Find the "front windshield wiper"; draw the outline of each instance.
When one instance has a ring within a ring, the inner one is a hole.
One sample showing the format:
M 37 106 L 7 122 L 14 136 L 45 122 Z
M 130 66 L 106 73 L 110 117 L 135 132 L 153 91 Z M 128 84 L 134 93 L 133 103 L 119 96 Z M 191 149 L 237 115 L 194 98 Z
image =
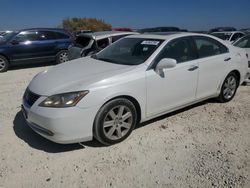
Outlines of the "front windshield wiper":
M 108 62 L 113 63 L 117 63 L 117 62 L 111 59 L 107 58 L 95 58 L 99 60 Z
M 95 54 L 90 57 L 97 60 L 99 60 L 104 61 L 112 63 L 117 63 L 117 62 L 111 59 L 107 58 L 98 58 L 96 54 Z
M 98 59 L 96 54 L 91 55 L 90 57 L 94 59 Z

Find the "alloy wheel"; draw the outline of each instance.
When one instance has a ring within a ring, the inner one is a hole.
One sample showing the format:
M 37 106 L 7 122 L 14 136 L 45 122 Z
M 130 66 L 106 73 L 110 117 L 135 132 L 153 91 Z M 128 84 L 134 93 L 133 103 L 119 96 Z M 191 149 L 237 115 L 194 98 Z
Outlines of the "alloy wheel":
M 0 58 L 0 71 L 2 71 L 6 66 L 6 61 L 4 59 Z
M 128 107 L 121 105 L 113 108 L 109 111 L 104 119 L 103 126 L 103 130 L 106 137 L 111 140 L 116 140 L 120 139 L 126 135 L 129 131 L 133 123 L 133 118 L 131 110 Z
M 229 76 L 226 80 L 224 84 L 223 90 L 223 94 L 224 98 L 228 100 L 232 98 L 234 95 L 236 91 L 237 87 L 237 81 L 235 77 L 233 76 Z
M 68 53 L 67 52 L 63 52 L 59 55 L 59 59 L 60 63 L 63 63 L 69 60 L 68 57 Z

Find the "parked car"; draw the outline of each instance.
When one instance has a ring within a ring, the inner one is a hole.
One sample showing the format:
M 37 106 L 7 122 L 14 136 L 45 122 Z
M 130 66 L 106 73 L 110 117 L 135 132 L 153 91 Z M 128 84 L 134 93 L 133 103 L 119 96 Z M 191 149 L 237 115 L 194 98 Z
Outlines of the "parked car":
M 243 32 L 249 34 L 250 34 L 250 28 L 245 28 L 243 29 L 239 30 Z
M 235 42 L 233 45 L 238 47 L 243 48 L 246 50 L 248 59 L 248 68 L 249 76 L 246 80 L 246 82 L 250 83 L 250 35 L 248 35 L 244 37 Z
M 55 61 L 59 64 L 68 60 L 68 50 L 69 45 L 73 42 L 72 36 L 66 30 L 60 29 L 35 28 L 33 29 L 27 29 L 8 33 L 4 35 L 0 39 L 0 73 L 8 70 L 9 66 L 20 64 L 29 63 L 36 63 L 50 61 Z
M 130 28 L 112 28 L 113 31 L 126 31 L 131 32 L 134 31 Z
M 71 60 L 95 54 L 96 53 L 103 49 L 112 43 L 124 37 L 130 35 L 137 34 L 139 33 L 131 32 L 130 32 L 110 31 L 106 31 L 102 32 L 97 32 L 81 34 L 77 36 L 75 42 L 69 48 L 69 59 Z
M 0 36 L 1 36 L 7 31 L 0 31 Z
M 81 34 L 88 33 L 92 33 L 94 31 L 88 30 L 80 30 L 75 32 L 74 33 L 75 38 L 76 37 Z
M 221 39 L 229 42 L 232 43 L 243 37 L 245 34 L 244 32 L 238 31 L 234 31 L 230 32 L 215 32 L 210 34 L 214 36 L 215 36 Z
M 10 30 L 6 31 L 0 31 L 0 38 L 2 38 L 6 35 L 13 32 L 14 31 L 8 31 Z
M 139 29 L 138 32 L 143 34 L 144 33 L 159 32 L 175 32 L 182 31 L 177 27 L 152 27 L 154 28 L 149 28 Z
M 211 30 L 210 28 L 209 33 L 218 32 L 232 31 L 237 31 L 236 28 L 232 27 L 217 27 L 212 29 Z
M 233 46 L 215 37 L 201 34 L 179 33 L 181 34 L 157 35 L 134 35 L 126 37 L 114 43 L 95 55 L 75 60 L 58 65 L 36 75 L 28 86 L 23 97 L 23 113 L 28 124 L 35 132 L 52 141 L 59 143 L 73 143 L 87 141 L 94 138 L 106 145 L 114 144 L 122 141 L 128 137 L 137 124 L 206 99 L 215 97 L 222 102 L 228 102 L 234 98 L 238 87 L 244 80 L 246 75 L 247 59 L 244 50 Z

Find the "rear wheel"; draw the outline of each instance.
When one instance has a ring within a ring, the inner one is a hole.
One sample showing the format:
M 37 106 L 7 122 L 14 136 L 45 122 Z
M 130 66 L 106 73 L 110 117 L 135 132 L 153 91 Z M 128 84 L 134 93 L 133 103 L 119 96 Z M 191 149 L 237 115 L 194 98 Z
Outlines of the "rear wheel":
M 94 126 L 94 135 L 96 139 L 100 142 L 105 145 L 109 145 L 118 143 L 124 140 L 130 135 L 136 124 L 137 120 L 137 116 L 136 109 L 132 102 L 126 99 L 120 98 L 111 101 L 105 104 L 99 111 L 95 119 Z
M 56 57 L 56 63 L 58 64 L 63 63 L 69 60 L 68 50 L 63 50 L 59 52 Z
M 0 72 L 4 72 L 8 70 L 9 64 L 8 60 L 3 56 L 0 55 Z
M 221 89 L 220 96 L 219 94 L 218 100 L 221 102 L 227 102 L 231 101 L 234 97 L 236 93 L 239 83 L 239 79 L 237 75 L 233 72 L 231 72 L 226 78 L 223 83 Z

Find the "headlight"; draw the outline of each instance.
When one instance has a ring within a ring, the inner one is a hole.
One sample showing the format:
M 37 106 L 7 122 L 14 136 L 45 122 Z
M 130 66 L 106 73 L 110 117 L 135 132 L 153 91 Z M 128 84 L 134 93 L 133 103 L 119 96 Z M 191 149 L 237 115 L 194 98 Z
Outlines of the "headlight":
M 46 99 L 39 104 L 39 106 L 44 107 L 52 107 L 57 108 L 70 107 L 74 106 L 85 96 L 90 92 L 88 91 L 77 91 L 79 92 L 74 92 L 59 94 L 47 97 Z

